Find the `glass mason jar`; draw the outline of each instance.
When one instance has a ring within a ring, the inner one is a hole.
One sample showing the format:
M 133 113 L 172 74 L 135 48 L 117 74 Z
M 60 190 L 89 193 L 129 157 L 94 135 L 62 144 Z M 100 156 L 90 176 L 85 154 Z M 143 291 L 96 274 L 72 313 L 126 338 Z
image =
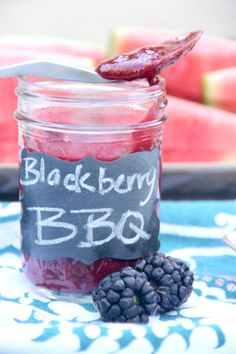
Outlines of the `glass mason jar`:
M 159 219 L 162 131 L 166 116 L 164 112 L 166 100 L 164 79 L 160 79 L 156 86 L 149 86 L 145 81 L 123 82 L 111 82 L 100 84 L 38 79 L 20 79 L 17 90 L 18 100 L 18 108 L 15 116 L 18 121 L 20 157 L 20 199 L 22 208 L 21 223 L 21 249 L 24 271 L 36 291 L 49 297 L 79 301 L 82 295 L 89 294 L 103 277 L 128 265 L 134 265 L 137 260 L 155 252 L 159 249 Z

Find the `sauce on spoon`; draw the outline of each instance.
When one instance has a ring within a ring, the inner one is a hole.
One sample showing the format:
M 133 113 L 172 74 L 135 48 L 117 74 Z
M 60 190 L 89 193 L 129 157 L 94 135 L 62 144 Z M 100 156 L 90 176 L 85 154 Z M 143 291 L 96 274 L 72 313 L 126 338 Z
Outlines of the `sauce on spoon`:
M 158 74 L 170 65 L 174 64 L 184 56 L 188 54 L 198 41 L 202 35 L 202 31 L 195 31 L 185 34 L 183 34 L 173 39 L 166 41 L 159 45 L 149 46 L 142 47 L 130 52 L 122 54 L 104 61 L 96 67 L 96 72 L 104 78 L 114 80 L 125 80 L 129 81 L 137 79 L 147 79 L 150 85 L 155 85 L 158 81 Z

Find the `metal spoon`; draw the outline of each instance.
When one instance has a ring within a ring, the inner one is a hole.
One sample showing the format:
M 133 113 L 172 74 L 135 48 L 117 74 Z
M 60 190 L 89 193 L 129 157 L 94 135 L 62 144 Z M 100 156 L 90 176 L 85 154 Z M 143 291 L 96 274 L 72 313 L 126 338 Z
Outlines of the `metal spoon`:
M 230 233 L 229 234 L 224 236 L 223 238 L 226 244 L 231 247 L 235 252 L 236 250 L 236 233 L 234 232 Z
M 103 78 L 99 75 L 92 69 L 84 67 L 74 66 L 66 64 L 63 64 L 51 61 L 43 60 L 36 61 L 28 61 L 7 66 L 0 67 L 0 78 L 14 77 L 15 76 L 21 77 L 26 76 L 59 79 L 77 81 L 93 83 L 102 83 L 111 82 L 111 80 L 107 80 Z

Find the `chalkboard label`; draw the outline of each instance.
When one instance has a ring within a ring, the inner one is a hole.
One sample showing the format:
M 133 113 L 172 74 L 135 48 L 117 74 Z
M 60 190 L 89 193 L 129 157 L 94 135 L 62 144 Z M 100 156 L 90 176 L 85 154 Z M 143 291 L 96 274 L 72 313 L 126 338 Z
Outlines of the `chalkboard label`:
M 149 152 L 137 152 L 120 159 L 110 162 L 102 162 L 91 157 L 75 162 L 64 161 L 43 153 L 33 152 L 23 148 L 21 158 L 20 181 L 22 192 L 22 217 L 21 221 L 22 235 L 22 251 L 27 254 L 31 254 L 39 259 L 50 260 L 61 258 L 72 258 L 77 259 L 86 264 L 90 264 L 99 259 L 105 258 L 128 259 L 136 259 L 148 253 L 157 251 L 159 247 L 158 235 L 159 231 L 159 219 L 156 212 L 159 201 L 158 168 L 159 151 L 155 149 Z

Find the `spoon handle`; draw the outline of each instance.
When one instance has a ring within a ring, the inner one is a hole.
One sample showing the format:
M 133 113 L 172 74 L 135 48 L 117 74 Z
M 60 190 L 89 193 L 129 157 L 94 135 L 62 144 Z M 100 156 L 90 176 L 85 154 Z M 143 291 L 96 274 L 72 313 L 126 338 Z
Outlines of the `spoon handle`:
M 110 81 L 103 78 L 99 75 L 92 69 L 87 68 L 68 65 L 58 63 L 49 61 L 43 61 L 29 61 L 7 66 L 0 67 L 0 78 L 4 78 L 17 76 L 21 77 L 26 76 L 59 79 L 87 82 L 94 83 L 102 83 Z
M 224 236 L 223 238 L 226 244 L 231 247 L 235 252 L 236 250 L 236 233 L 234 232 L 233 232 L 229 233 L 230 234 Z

